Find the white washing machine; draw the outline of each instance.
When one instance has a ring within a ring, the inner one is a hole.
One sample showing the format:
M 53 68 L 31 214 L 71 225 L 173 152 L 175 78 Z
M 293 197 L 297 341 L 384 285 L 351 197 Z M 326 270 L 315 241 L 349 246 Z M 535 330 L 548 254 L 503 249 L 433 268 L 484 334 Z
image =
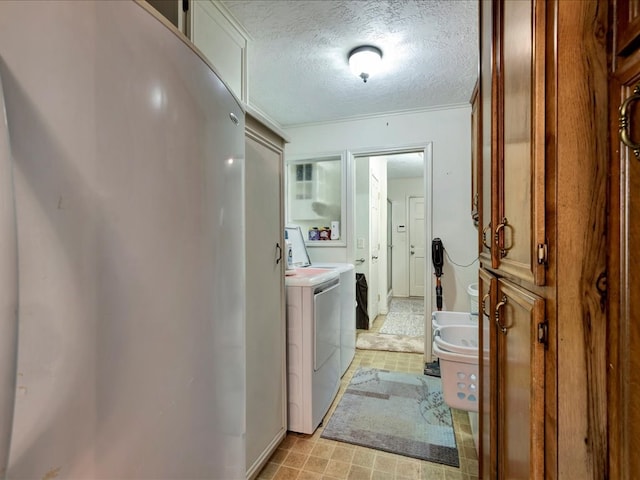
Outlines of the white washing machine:
M 354 358 L 356 342 L 356 322 L 355 269 L 353 264 L 345 263 L 313 263 L 311 267 L 318 268 L 336 269 L 340 274 L 340 366 L 341 376 L 343 376 Z
M 284 233 L 291 244 L 292 252 L 292 262 L 295 266 L 338 270 L 340 277 L 340 376 L 343 376 L 354 358 L 356 341 L 356 324 L 355 269 L 353 264 L 345 263 L 311 263 L 300 227 L 296 225 L 287 225 Z
M 301 433 L 312 434 L 321 422 L 336 396 L 340 385 L 340 275 L 337 270 L 320 269 L 305 267 L 295 269 L 285 278 L 287 314 L 288 430 Z

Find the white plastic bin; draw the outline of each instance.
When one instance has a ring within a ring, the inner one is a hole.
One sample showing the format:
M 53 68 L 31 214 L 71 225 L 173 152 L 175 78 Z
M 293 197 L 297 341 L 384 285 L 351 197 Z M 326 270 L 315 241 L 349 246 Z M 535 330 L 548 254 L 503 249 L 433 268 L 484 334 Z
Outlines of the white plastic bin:
M 478 355 L 478 327 L 469 325 L 450 325 L 441 327 L 436 330 L 434 339 L 435 343 L 441 350 L 468 355 Z
M 477 352 L 475 355 L 466 355 L 443 350 L 436 344 L 434 347 L 434 352 L 440 360 L 440 369 L 443 388 L 443 395 L 445 403 L 451 407 L 467 411 L 478 412 L 479 382 L 478 370 L 479 372 Z
M 478 318 L 466 312 L 440 311 L 434 311 L 432 314 L 432 325 L 434 329 L 450 325 L 478 325 Z
M 470 313 L 474 315 L 478 315 L 479 311 L 478 296 L 478 283 L 473 283 L 468 286 L 467 292 L 469 296 L 470 308 Z

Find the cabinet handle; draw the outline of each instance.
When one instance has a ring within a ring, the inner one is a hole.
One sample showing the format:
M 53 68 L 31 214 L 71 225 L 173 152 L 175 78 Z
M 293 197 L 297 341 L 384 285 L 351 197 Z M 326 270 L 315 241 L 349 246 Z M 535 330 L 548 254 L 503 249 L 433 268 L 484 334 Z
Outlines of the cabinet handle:
M 507 333 L 507 327 L 502 324 L 500 320 L 500 310 L 507 302 L 507 297 L 503 295 L 500 302 L 496 305 L 495 312 L 495 322 L 502 334 L 506 335 Z
M 494 240 L 495 244 L 500 250 L 500 257 L 502 258 L 506 257 L 507 253 L 511 248 L 512 246 L 507 247 L 503 244 L 501 249 L 499 243 L 500 237 L 500 233 L 505 227 L 509 226 L 507 218 L 503 216 L 502 222 L 496 228 L 494 235 Z
M 624 100 L 619 109 L 619 135 L 622 142 L 633 151 L 637 159 L 640 159 L 640 144 L 633 141 L 630 135 L 630 121 L 628 113 L 631 104 L 636 101 L 640 100 L 640 83 L 635 86 L 635 87 L 631 96 Z
M 482 306 L 482 311 L 483 315 L 488 317 L 491 316 L 487 312 L 485 308 L 485 303 L 486 299 L 490 297 L 490 292 L 488 292 L 488 293 L 484 295 L 481 302 Z
M 278 244 L 280 243 L 276 243 L 276 264 L 280 264 L 279 263 L 282 259 L 282 250 L 280 245 Z
M 485 247 L 489 250 L 492 248 L 491 243 L 487 244 L 487 238 L 486 240 L 487 235 L 487 231 L 491 229 L 491 223 L 490 223 L 483 229 L 482 234 L 482 242 Z

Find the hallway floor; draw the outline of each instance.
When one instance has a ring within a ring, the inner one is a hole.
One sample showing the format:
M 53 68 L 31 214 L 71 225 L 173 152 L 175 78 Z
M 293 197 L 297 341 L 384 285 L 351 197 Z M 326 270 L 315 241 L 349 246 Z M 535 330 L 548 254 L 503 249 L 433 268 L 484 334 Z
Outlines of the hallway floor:
M 478 461 L 467 412 L 451 409 L 454 422 L 454 427 L 460 460 L 460 468 L 456 468 L 326 439 L 320 438 L 323 426 L 319 427 L 313 435 L 307 435 L 289 432 L 286 437 L 260 473 L 257 478 L 263 480 L 329 480 L 340 479 L 363 480 L 418 480 L 477 480 Z M 355 371 L 360 367 L 370 367 L 409 373 L 422 373 L 424 368 L 423 354 L 364 350 L 357 350 L 354 359 L 341 381 L 340 389 L 325 419 L 326 423 L 338 404 Z M 384 321 L 385 316 L 378 316 L 369 332 L 378 332 Z

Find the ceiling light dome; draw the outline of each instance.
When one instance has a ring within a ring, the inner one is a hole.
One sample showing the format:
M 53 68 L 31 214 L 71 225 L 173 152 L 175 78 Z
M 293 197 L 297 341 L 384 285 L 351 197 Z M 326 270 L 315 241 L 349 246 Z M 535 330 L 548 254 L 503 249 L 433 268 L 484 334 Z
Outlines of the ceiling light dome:
M 367 45 L 357 47 L 349 52 L 348 57 L 350 68 L 353 73 L 363 79 L 365 83 L 371 74 L 375 74 L 380 68 L 382 56 L 382 52 L 379 48 L 372 46 Z

